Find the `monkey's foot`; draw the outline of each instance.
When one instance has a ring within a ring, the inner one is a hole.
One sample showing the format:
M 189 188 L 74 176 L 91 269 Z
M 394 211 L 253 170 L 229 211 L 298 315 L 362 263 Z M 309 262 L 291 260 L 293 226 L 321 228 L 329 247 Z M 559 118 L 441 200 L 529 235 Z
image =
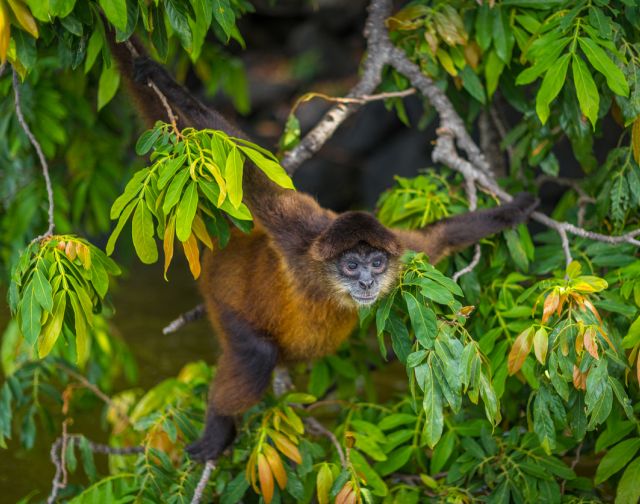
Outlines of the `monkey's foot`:
M 201 438 L 193 443 L 187 446 L 186 450 L 192 459 L 202 463 L 217 459 L 223 452 L 235 439 L 236 431 L 233 417 L 227 416 L 212 415 L 206 422 L 205 430 Z

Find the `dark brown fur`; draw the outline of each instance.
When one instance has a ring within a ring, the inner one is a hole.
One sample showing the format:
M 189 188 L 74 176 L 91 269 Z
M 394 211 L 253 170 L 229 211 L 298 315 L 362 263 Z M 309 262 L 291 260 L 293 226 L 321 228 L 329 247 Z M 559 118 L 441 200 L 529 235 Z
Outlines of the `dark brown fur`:
M 322 208 L 309 195 L 279 188 L 254 167 L 246 167 L 243 180 L 245 199 L 255 218 L 255 230 L 247 235 L 234 231 L 228 247 L 204 253 L 200 289 L 205 300 L 209 317 L 222 346 L 215 379 L 211 388 L 205 431 L 201 439 L 188 448 L 192 456 L 202 461 L 217 457 L 234 438 L 233 418 L 258 401 L 270 382 L 271 373 L 277 362 L 286 362 L 317 357 L 333 352 L 351 333 L 357 322 L 357 305 L 341 288 L 330 265 L 333 258 L 362 242 L 387 252 L 390 257 L 387 280 L 383 292 L 390 289 L 399 269 L 397 257 L 409 249 L 426 252 L 433 262 L 482 238 L 525 220 L 534 202 L 529 195 L 522 196 L 510 204 L 492 209 L 472 212 L 437 222 L 420 231 L 405 231 L 385 228 L 373 215 L 361 212 L 350 212 L 340 215 Z M 134 62 L 127 50 L 112 43 L 112 48 L 132 92 L 143 105 L 143 113 L 149 123 L 167 119 L 166 111 L 144 83 L 149 77 L 160 88 L 178 114 L 181 126 L 221 129 L 234 136 L 245 136 L 214 111 L 208 109 L 174 81 L 161 66 L 145 58 Z

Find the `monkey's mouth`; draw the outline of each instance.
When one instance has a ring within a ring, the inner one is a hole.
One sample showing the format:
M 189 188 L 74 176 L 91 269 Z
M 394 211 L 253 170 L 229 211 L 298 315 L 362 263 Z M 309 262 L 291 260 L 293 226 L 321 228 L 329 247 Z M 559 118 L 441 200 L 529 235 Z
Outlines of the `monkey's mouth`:
M 352 297 L 358 304 L 367 305 L 373 304 L 376 300 L 377 299 L 377 295 L 365 296 L 356 295 L 352 294 Z

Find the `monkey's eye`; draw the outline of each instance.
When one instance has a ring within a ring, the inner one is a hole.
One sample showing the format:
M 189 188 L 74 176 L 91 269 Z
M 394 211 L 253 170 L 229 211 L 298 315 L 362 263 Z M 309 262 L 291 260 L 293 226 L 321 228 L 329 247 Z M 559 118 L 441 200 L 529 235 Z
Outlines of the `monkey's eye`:
M 377 259 L 372 262 L 372 266 L 375 268 L 379 268 L 382 264 L 382 261 L 379 259 Z
M 347 263 L 347 268 L 352 271 L 356 270 L 358 265 L 357 264 L 356 262 L 352 261 L 351 261 Z

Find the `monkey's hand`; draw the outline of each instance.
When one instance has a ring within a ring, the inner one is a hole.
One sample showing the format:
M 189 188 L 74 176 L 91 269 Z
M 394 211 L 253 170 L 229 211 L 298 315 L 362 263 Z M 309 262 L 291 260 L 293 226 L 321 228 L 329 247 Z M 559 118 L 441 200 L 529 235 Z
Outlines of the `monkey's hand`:
M 236 435 L 235 423 L 233 417 L 213 414 L 207 418 L 206 425 L 202 437 L 194 443 L 188 445 L 186 449 L 192 459 L 202 463 L 217 459 L 222 453 L 233 441 Z

